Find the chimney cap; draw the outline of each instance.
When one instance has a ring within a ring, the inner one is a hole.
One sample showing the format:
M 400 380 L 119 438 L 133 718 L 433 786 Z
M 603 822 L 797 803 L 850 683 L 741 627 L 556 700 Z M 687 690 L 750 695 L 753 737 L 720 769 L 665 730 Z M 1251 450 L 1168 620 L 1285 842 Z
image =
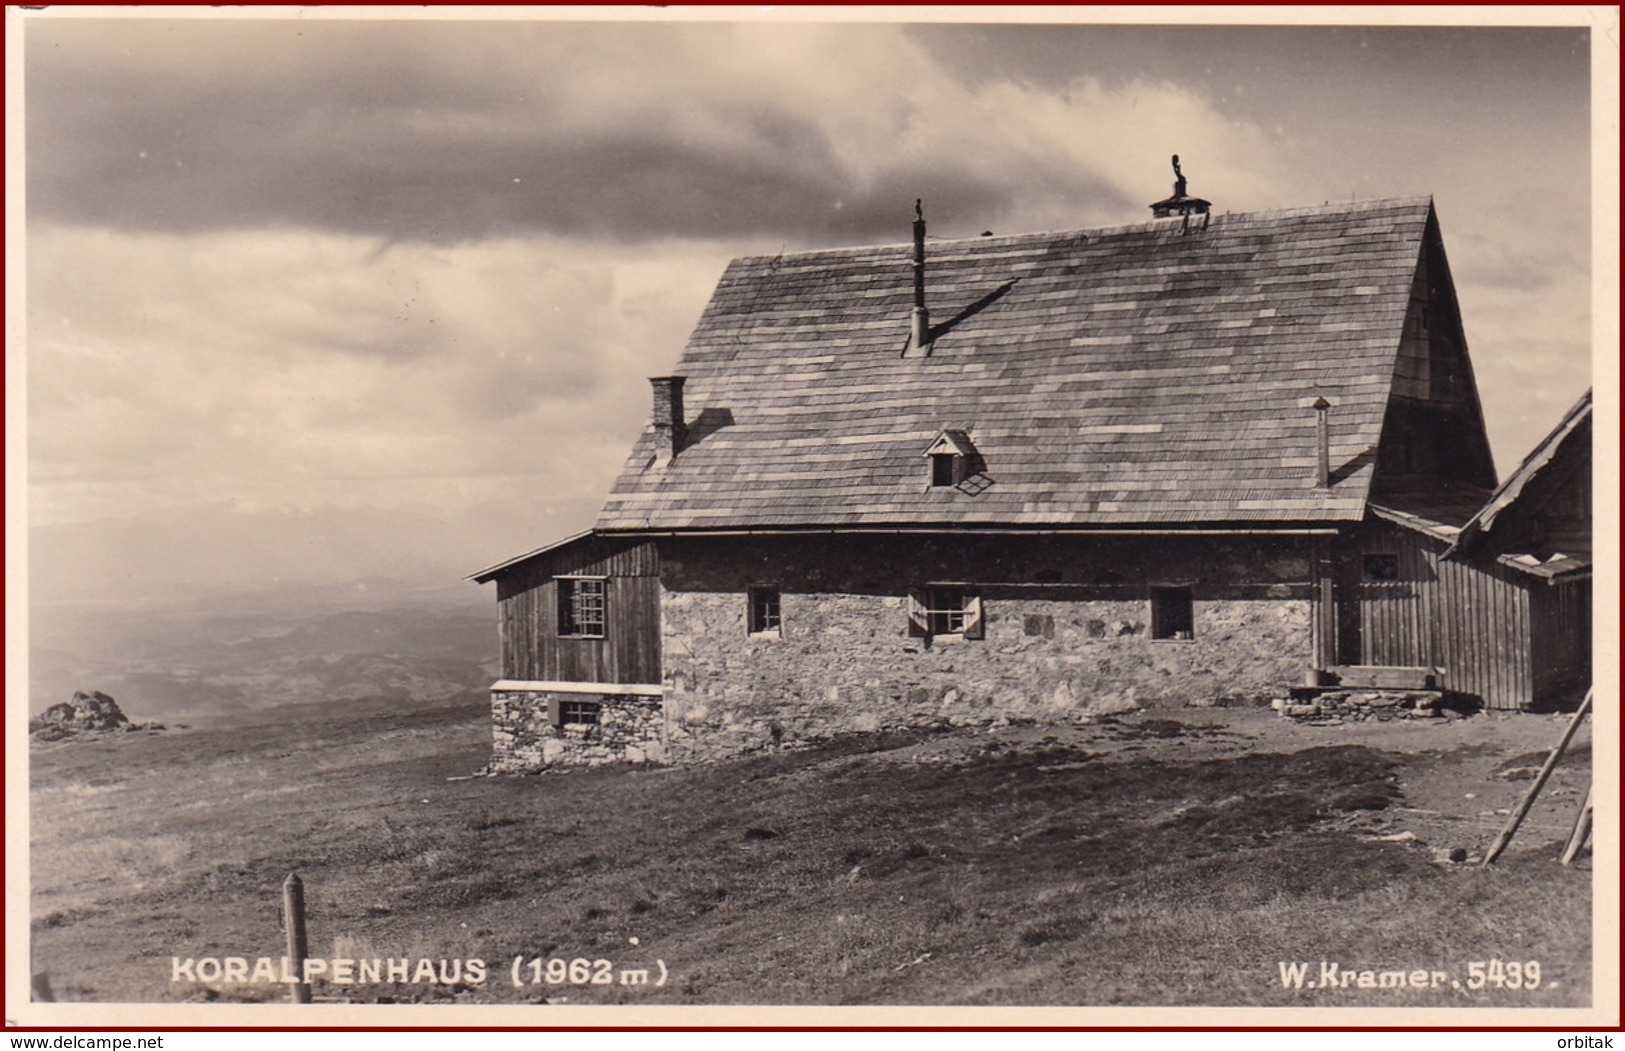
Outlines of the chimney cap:
M 1332 407 L 1332 403 L 1327 400 L 1324 396 L 1317 396 L 1310 406 L 1317 411 L 1325 411 Z

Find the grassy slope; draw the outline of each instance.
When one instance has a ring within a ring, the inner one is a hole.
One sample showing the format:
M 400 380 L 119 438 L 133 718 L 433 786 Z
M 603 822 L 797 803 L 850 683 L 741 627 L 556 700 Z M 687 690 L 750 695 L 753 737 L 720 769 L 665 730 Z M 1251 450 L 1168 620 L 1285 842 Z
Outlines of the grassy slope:
M 50 747 L 33 754 L 34 958 L 63 999 L 172 1000 L 209 994 L 169 982 L 169 956 L 279 955 L 278 885 L 296 867 L 306 880 L 313 955 L 483 957 L 496 971 L 484 986 L 455 993 L 463 1001 L 758 1003 L 1575 1005 L 1590 999 L 1589 871 L 1559 869 L 1538 837 L 1524 836 L 1494 870 L 1432 865 L 1426 850 L 1366 839 L 1398 796 L 1396 758 L 1357 744 L 1301 750 L 1201 750 L 1203 732 L 1166 722 L 1101 727 L 1096 744 L 1015 749 L 978 736 L 928 762 L 904 735 L 859 736 L 816 749 L 683 770 L 611 769 L 451 781 L 484 763 L 488 733 L 479 697 L 450 704 L 309 710 L 302 721 Z M 1537 992 L 1285 991 L 1279 961 L 1456 969 L 1489 957 L 1542 961 L 1545 981 Z M 506 967 L 514 955 L 607 958 L 622 966 L 671 968 L 665 989 L 510 987 Z M 433 999 L 449 991 L 414 986 L 347 991 L 357 998 Z M 263 986 L 226 993 L 239 999 L 275 996 Z

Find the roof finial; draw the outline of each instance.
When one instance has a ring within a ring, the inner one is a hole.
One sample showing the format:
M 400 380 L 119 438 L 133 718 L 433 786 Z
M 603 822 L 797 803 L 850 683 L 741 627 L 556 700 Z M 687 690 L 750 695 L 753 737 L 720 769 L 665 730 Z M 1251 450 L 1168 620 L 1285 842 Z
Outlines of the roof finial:
M 1189 218 L 1192 214 L 1206 216 L 1210 213 L 1211 202 L 1189 196 L 1187 192 L 1188 182 L 1181 169 L 1179 156 L 1175 153 L 1172 157 L 1172 165 L 1175 176 L 1172 196 L 1165 200 L 1154 203 L 1151 207 L 1155 218 L 1165 218 L 1173 216 L 1183 217 L 1184 221 L 1181 225 L 1181 233 L 1190 229 Z M 1206 229 L 1208 221 L 1205 217 L 1201 229 Z
M 915 208 L 915 215 L 916 221 L 923 221 L 923 203 L 922 199 L 917 198 Z

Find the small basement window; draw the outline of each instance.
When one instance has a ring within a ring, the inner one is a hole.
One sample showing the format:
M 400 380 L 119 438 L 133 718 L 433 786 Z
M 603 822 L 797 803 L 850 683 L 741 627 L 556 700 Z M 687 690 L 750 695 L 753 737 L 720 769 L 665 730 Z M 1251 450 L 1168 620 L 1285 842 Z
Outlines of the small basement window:
M 1385 553 L 1367 553 L 1363 559 L 1363 576 L 1366 581 L 1397 581 L 1399 577 L 1399 559 L 1397 554 Z
M 572 637 L 604 637 L 606 633 L 607 613 L 607 582 L 602 578 L 583 578 L 562 577 L 555 578 L 558 586 L 558 635 Z
M 600 721 L 601 703 L 597 701 L 576 700 L 554 697 L 550 699 L 549 709 L 550 721 L 555 727 L 567 725 L 598 725 Z
M 767 634 L 778 635 L 782 633 L 782 621 L 779 589 L 773 588 L 752 588 L 749 592 L 749 633 L 754 634 Z
M 1162 586 L 1151 588 L 1151 611 L 1152 635 L 1153 639 L 1186 640 L 1194 638 L 1194 619 L 1191 587 L 1185 586 Z

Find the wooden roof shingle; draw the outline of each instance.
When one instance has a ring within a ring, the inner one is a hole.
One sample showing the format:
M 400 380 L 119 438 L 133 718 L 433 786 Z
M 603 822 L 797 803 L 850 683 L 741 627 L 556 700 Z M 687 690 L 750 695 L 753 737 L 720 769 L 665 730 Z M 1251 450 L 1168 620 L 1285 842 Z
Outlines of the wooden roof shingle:
M 1411 288 L 1432 215 L 1431 199 L 1418 197 L 1257 214 L 1215 215 L 1205 231 L 1168 220 L 1110 229 L 929 242 L 926 267 L 934 346 L 928 357 L 905 357 L 913 299 L 910 244 L 740 258 L 727 267 L 674 372 L 685 377 L 690 441 L 669 463 L 657 463 L 653 427 L 644 428 L 595 525 L 605 531 L 834 527 L 1041 527 L 1180 526 L 1219 522 L 1338 523 L 1363 516 Z M 958 487 L 932 487 L 921 450 L 950 427 L 967 433 L 983 470 Z M 1332 486 L 1316 490 L 1316 395 L 1329 399 Z

